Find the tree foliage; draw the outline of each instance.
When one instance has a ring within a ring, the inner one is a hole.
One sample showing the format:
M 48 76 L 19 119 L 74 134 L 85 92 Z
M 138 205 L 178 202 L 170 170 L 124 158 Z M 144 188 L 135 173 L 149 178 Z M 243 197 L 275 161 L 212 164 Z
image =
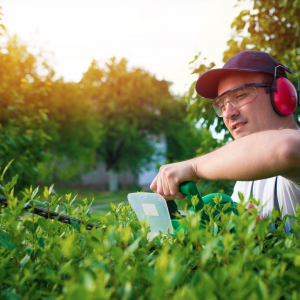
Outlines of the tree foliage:
M 27 51 L 27 47 L 23 45 L 18 44 L 16 36 L 8 41 L 6 46 L 1 48 L 0 55 L 0 146 L 0 166 L 4 167 L 11 159 L 15 159 L 15 163 L 9 171 L 12 174 L 19 173 L 22 177 L 20 184 L 25 185 L 36 181 L 38 177 L 37 164 L 45 158 L 45 148 L 50 138 L 43 129 L 43 123 L 47 121 L 47 115 L 48 109 L 45 105 L 45 100 L 48 95 L 53 74 L 53 72 L 44 61 L 43 65 L 45 73 L 42 79 L 37 72 L 37 59 Z
M 141 69 L 129 70 L 126 60 L 117 61 L 113 59 L 108 62 L 105 68 L 101 68 L 94 61 L 79 83 L 65 82 L 62 78 L 54 79 L 54 72 L 42 55 L 32 55 L 26 46 L 15 37 L 10 39 L 1 49 L 0 56 L 1 67 L 0 74 L 0 125 L 0 142 L 1 166 L 5 166 L 11 159 L 16 159 L 10 171 L 11 175 L 19 173 L 22 179 L 19 183 L 19 187 L 28 186 L 37 180 L 44 182 L 73 180 L 92 167 L 100 158 L 106 162 L 107 170 L 121 171 L 128 168 L 135 172 L 147 167 L 152 160 L 156 151 L 153 141 L 166 138 L 169 144 L 166 156 L 174 161 L 194 157 L 201 141 L 194 127 L 185 121 L 186 104 L 171 95 L 169 89 L 170 83 L 158 80 L 152 75 Z
M 161 130 L 159 119 L 158 101 L 163 102 L 170 99 L 167 82 L 159 82 L 155 77 L 140 69 L 129 71 L 126 59 L 121 59 L 119 63 L 116 59 L 112 59 L 106 64 L 106 68 L 102 68 L 94 61 L 81 80 L 81 84 L 84 85 L 84 90 L 92 103 L 103 129 L 102 141 L 97 150 L 100 157 L 104 160 L 107 170 L 120 171 L 130 167 L 134 172 L 149 163 L 154 152 L 150 139 L 151 134 L 155 134 L 159 135 Z
M 45 102 L 48 108 L 48 121 L 44 123 L 43 127 L 46 133 L 51 137 L 51 141 L 47 146 L 48 158 L 38 166 L 42 170 L 40 179 L 48 182 L 67 181 L 76 179 L 83 173 L 91 169 L 96 162 L 96 157 L 95 152 L 100 143 L 101 129 L 97 116 L 92 104 L 78 83 L 66 82 L 65 83 L 62 78 L 51 83 L 51 89 Z
M 152 141 L 166 139 L 168 146 L 166 157 L 170 160 L 193 157 L 196 153 L 196 149 L 200 147 L 200 139 L 196 135 L 193 127 L 184 120 L 186 112 L 186 104 L 173 97 L 169 91 L 170 83 L 164 80 L 158 80 L 146 71 L 139 68 L 129 69 L 126 59 L 117 60 L 113 57 L 102 69 L 97 62 L 93 61 L 90 67 L 83 77 L 80 84 L 92 103 L 95 110 L 98 115 L 103 132 L 101 136 L 102 141 L 97 150 L 100 158 L 105 162 L 107 170 L 119 171 L 128 168 L 135 172 L 146 168 L 153 159 L 154 154 L 158 154 Z M 195 144 L 190 149 L 186 143 L 188 137 L 192 137 L 189 145 Z M 174 146 L 176 142 L 181 143 Z
M 93 164 L 95 160 L 95 149 L 99 143 L 99 127 L 94 116 L 94 110 L 77 84 L 65 83 L 62 79 L 54 80 L 54 72 L 45 59 L 40 55 L 33 55 L 28 51 L 28 47 L 20 42 L 16 36 L 8 39 L 7 43 L 2 46 L 0 53 L 0 62 L 1 66 L 0 75 L 0 166 L 5 166 L 12 158 L 16 161 L 9 170 L 10 175 L 19 174 L 23 177 L 18 184 L 19 188 L 30 185 L 38 180 L 60 180 L 73 177 L 88 166 Z
M 165 130 L 166 139 L 167 143 L 167 154 L 166 152 L 167 163 L 172 163 L 189 159 L 193 158 L 198 155 L 209 152 L 208 147 L 212 151 L 214 146 L 219 142 L 211 137 L 211 133 L 204 128 L 197 126 L 193 123 L 188 122 L 186 117 L 187 113 L 187 106 L 185 101 L 181 101 L 169 111 L 169 116 L 167 120 L 165 120 L 166 124 L 169 124 L 168 130 Z M 209 145 L 210 141 L 212 144 Z

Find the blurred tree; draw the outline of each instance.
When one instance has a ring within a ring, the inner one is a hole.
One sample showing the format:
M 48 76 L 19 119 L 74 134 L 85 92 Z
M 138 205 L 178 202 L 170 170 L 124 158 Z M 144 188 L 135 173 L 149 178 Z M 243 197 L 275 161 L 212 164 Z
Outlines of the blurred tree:
M 39 55 L 33 55 L 27 50 L 27 46 L 20 43 L 16 37 L 12 37 L 0 50 L 0 165 L 3 169 L 11 159 L 15 160 L 7 174 L 7 178 L 19 173 L 20 179 L 18 185 L 19 189 L 39 181 L 61 181 L 77 177 L 95 163 L 95 150 L 99 143 L 99 127 L 93 107 L 78 84 L 72 83 L 66 83 L 61 79 L 54 81 L 54 72 L 49 66 L 46 59 Z
M 0 7 L 0 36 L 1 36 L 6 33 L 6 29 L 3 23 L 2 22 L 2 15 L 3 15 L 1 11 L 2 11 L 2 7 Z
M 209 128 L 213 126 L 215 131 L 219 133 L 225 130 L 225 134 L 224 139 L 227 140 L 231 137 L 227 130 L 222 118 L 218 118 L 214 110 L 211 106 L 211 99 L 204 98 L 197 94 L 195 90 L 196 81 L 191 84 L 188 94 L 183 97 L 187 104 L 187 120 L 191 123 L 196 123 L 200 121 L 203 127 Z M 193 70 L 191 74 L 197 74 L 200 76 L 207 71 L 212 69 L 216 65 L 213 62 L 209 63 L 205 63 L 206 58 L 201 59 L 201 53 L 200 53 L 194 57 L 194 60 L 190 62 Z
M 45 102 L 48 109 L 48 122 L 44 123 L 44 130 L 51 138 L 51 143 L 48 144 L 48 153 L 49 159 L 38 165 L 42 172 L 41 180 L 48 182 L 64 182 L 77 179 L 81 174 L 89 170 L 95 164 L 96 158 L 96 149 L 99 145 L 100 141 L 99 139 L 101 130 L 96 113 L 85 93 L 78 83 L 65 83 L 62 78 L 51 83 L 51 90 Z
M 300 33 L 299 35 L 300 27 L 300 2 L 296 0 L 289 1 L 285 0 L 273 1 L 275 0 L 252 0 L 253 5 L 252 10 L 242 10 L 230 26 L 233 28 L 232 38 L 226 43 L 229 47 L 224 53 L 223 61 L 225 62 L 231 57 L 243 50 L 256 50 L 268 52 L 275 60 L 285 64 L 291 68 L 297 75 L 300 79 Z M 209 127 L 214 124 L 216 133 L 224 130 L 225 134 L 224 139 L 227 140 L 231 139 L 230 133 L 225 126 L 222 118 L 217 118 L 213 110 L 210 106 L 211 100 L 203 98 L 195 93 L 195 81 L 191 86 L 189 95 L 185 98 L 188 104 L 188 119 L 193 122 L 203 119 L 203 124 Z M 201 63 L 200 55 L 197 55 L 191 63 L 195 64 L 193 73 L 201 75 L 208 70 L 214 67 L 215 63 L 205 64 Z M 299 125 L 300 123 L 300 109 L 298 106 L 296 114 Z M 288 78 L 296 85 L 296 79 L 293 75 Z
M 154 146 L 153 141 L 166 138 L 168 145 L 167 157 L 173 161 L 184 156 L 191 157 L 192 150 L 178 140 L 178 130 L 184 131 L 183 124 L 187 130 L 191 130 L 191 126 L 183 121 L 186 110 L 186 104 L 173 97 L 169 92 L 170 82 L 159 80 L 144 70 L 137 68 L 129 70 L 126 59 L 117 60 L 112 58 L 103 69 L 94 60 L 82 79 L 80 85 L 84 85 L 84 90 L 91 100 L 96 111 L 103 129 L 98 150 L 99 157 L 105 162 L 107 171 L 111 174 L 111 189 L 116 186 L 112 181 L 116 180 L 115 173 L 128 169 L 135 173 L 147 168 L 157 151 Z M 176 141 L 182 144 L 174 152 Z M 180 154 L 181 149 L 185 150 Z
M 45 158 L 45 148 L 50 139 L 42 128 L 47 119 L 47 109 L 44 105 L 44 100 L 48 95 L 50 87 L 49 84 L 54 73 L 44 61 L 40 66 L 44 74 L 42 78 L 37 74 L 37 58 L 27 51 L 27 47 L 23 45 L 19 45 L 16 36 L 7 42 L 0 50 L 0 157 L 0 165 L 2 169 L 7 165 L 10 160 L 15 159 L 7 174 L 7 179 L 16 174 L 20 174 L 20 178 L 18 186 L 20 188 L 35 182 L 38 177 L 37 164 Z
M 178 101 L 177 105 L 173 106 L 171 111 L 169 111 L 169 118 L 165 122 L 171 121 L 166 132 L 167 148 L 166 159 L 167 157 L 167 163 L 171 163 L 185 160 L 193 158 L 198 155 L 204 154 L 214 150 L 220 144 L 218 140 L 212 138 L 211 132 L 210 132 L 205 128 L 201 126 L 200 127 L 193 123 L 187 122 L 186 116 L 187 104 L 183 101 Z

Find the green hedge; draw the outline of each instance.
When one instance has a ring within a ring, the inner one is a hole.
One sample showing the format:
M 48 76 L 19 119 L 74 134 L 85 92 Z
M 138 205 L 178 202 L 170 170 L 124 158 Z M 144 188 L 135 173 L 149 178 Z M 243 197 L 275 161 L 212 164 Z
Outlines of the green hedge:
M 198 230 L 201 213 L 181 220 L 187 229 L 186 233 L 181 232 L 177 235 L 159 236 L 160 242 L 147 240 L 148 227 L 139 222 L 130 207 L 121 204 L 117 207 L 112 204 L 111 212 L 100 218 L 98 224 L 99 228 L 88 231 L 77 223 L 70 225 L 61 223 L 56 220 L 48 220 L 30 213 L 22 213 L 24 205 L 29 202 L 42 205 L 36 197 L 37 190 L 29 189 L 23 192 L 23 199 L 18 203 L 13 194 L 13 185 L 17 182 L 15 177 L 11 183 L 1 187 L 3 194 L 8 199 L 9 207 L 2 208 L 0 219 L 0 299 L 177 299 L 299 299 L 300 269 L 299 235 L 300 207 L 294 217 L 293 234 L 286 235 L 284 228 L 287 217 L 273 230 L 269 228 L 279 215 L 274 210 L 270 219 L 265 217 L 261 222 L 257 222 L 257 212 L 245 210 L 246 203 L 238 204 L 239 216 L 220 213 L 216 218 L 211 218 L 204 230 Z M 88 210 L 90 204 L 85 200 L 79 212 L 73 207 L 71 195 L 66 195 L 63 207 L 66 213 L 87 222 L 91 220 L 91 214 Z M 58 210 L 62 199 L 51 194 L 51 189 L 45 188 L 44 196 L 47 201 L 43 205 L 52 210 Z M 210 206 L 204 206 L 207 213 L 212 215 L 214 209 Z

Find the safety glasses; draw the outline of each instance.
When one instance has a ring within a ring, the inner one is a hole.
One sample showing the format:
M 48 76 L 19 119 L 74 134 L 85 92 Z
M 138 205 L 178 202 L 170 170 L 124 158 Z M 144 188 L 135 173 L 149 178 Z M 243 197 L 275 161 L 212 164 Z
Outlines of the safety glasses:
M 252 83 L 250 84 L 246 84 L 238 86 L 223 93 L 213 100 L 211 104 L 219 117 L 225 116 L 228 103 L 230 103 L 233 107 L 238 108 L 240 108 L 246 104 L 247 104 L 255 99 L 258 95 L 256 87 L 270 87 L 271 85 L 272 84 Z

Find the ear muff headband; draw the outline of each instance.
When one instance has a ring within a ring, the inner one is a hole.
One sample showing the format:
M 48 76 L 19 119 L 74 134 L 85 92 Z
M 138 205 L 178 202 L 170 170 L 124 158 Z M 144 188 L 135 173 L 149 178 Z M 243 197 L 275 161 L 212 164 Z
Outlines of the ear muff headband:
M 300 83 L 298 78 L 296 74 L 290 69 L 284 65 L 278 65 L 275 69 L 274 79 L 271 88 L 271 101 L 273 108 L 278 115 L 283 116 L 287 116 L 293 113 L 296 109 L 297 105 L 300 106 L 300 99 L 299 95 L 300 87 Z M 276 79 L 276 68 L 281 67 L 286 71 L 291 74 L 297 77 L 298 83 L 298 88 L 297 93 L 295 88 L 291 82 L 287 79 L 283 77 Z

